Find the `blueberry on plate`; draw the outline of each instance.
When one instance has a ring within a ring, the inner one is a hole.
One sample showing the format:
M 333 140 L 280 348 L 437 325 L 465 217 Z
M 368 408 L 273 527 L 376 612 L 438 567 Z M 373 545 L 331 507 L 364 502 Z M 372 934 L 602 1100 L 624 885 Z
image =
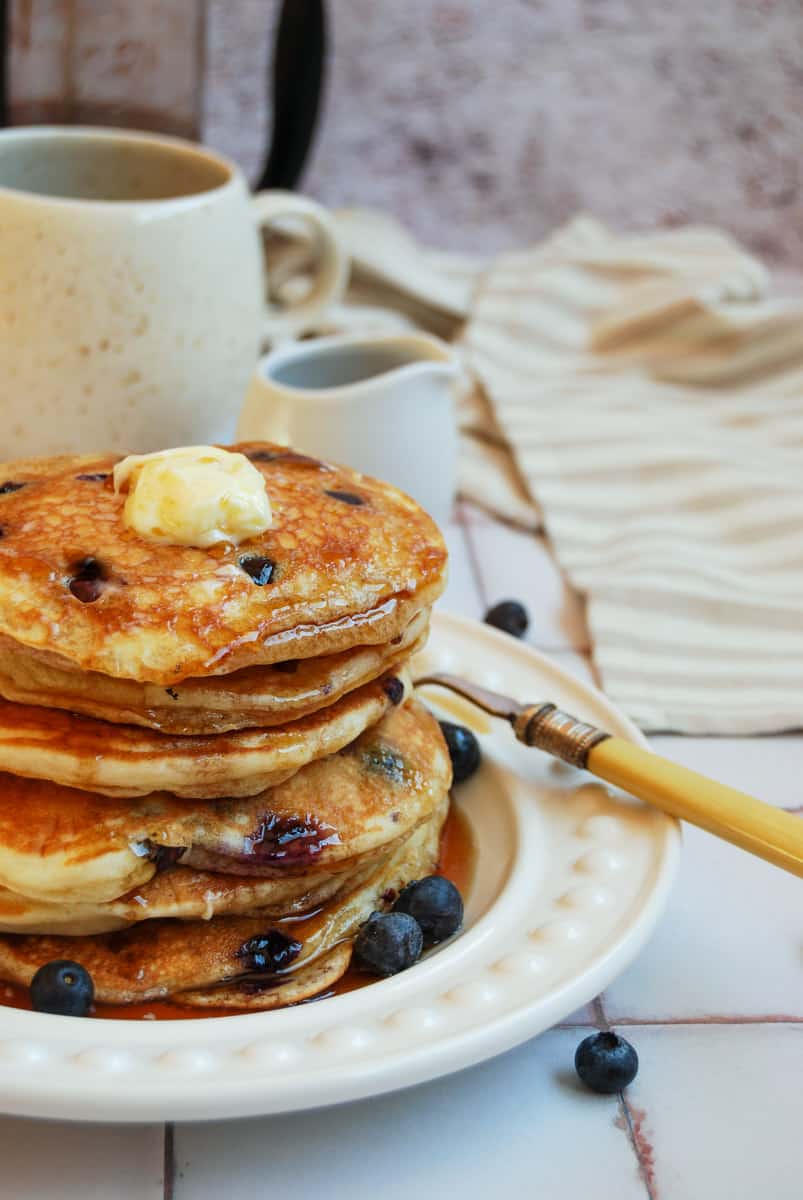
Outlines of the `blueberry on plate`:
M 507 600 L 496 604 L 487 611 L 484 618 L 485 622 L 517 638 L 523 637 L 529 627 L 529 617 L 527 611 L 520 602 L 513 600 Z
M 374 912 L 360 929 L 354 944 L 354 954 L 357 965 L 374 974 L 382 976 L 393 975 L 413 965 L 420 957 L 423 947 L 423 933 L 416 920 L 405 913 L 396 911 L 388 913 Z
M 94 999 L 94 985 L 90 975 L 82 965 L 70 960 L 53 960 L 40 967 L 34 975 L 30 985 L 30 994 L 33 1010 L 60 1015 L 83 1017 L 89 1013 Z
M 450 755 L 453 771 L 453 783 L 461 783 L 474 774 L 481 764 L 481 753 L 479 743 L 473 732 L 466 727 L 447 721 L 439 722 Z
M 422 931 L 425 943 L 430 945 L 443 941 L 457 931 L 462 924 L 464 911 L 462 898 L 459 891 L 449 879 L 439 875 L 433 875 L 410 883 L 403 889 L 393 907 L 393 913 L 406 913 L 415 919 Z
M 599 1032 L 583 1039 L 575 1053 L 575 1067 L 580 1080 L 593 1091 L 605 1094 L 616 1093 L 629 1085 L 636 1076 L 639 1066 L 637 1052 L 630 1043 L 613 1032 Z

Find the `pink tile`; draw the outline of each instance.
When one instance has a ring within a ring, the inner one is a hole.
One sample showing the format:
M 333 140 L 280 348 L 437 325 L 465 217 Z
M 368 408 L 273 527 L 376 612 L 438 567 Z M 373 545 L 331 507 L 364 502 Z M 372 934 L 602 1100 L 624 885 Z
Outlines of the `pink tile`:
M 803 1021 L 803 995 L 802 976 L 803 928 L 800 880 L 693 827 L 684 826 L 684 844 L 678 877 L 665 914 L 647 946 L 627 971 L 607 989 L 602 1001 L 612 1024 L 623 1019 L 659 1021 L 791 1016 Z
M 803 1144 L 800 1137 L 800 1079 L 803 1072 L 803 1036 L 798 1028 L 778 1026 L 748 1028 L 709 1028 L 633 1029 L 627 1033 L 638 1051 L 641 1070 L 627 1093 L 630 1122 L 640 1151 L 652 1200 L 800 1200 L 803 1168 Z

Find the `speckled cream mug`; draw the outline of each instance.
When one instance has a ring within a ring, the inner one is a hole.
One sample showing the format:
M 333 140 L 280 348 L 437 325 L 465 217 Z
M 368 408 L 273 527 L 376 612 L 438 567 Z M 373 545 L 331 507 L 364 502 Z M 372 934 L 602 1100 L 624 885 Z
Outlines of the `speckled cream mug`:
M 326 210 L 303 198 L 274 191 L 251 197 L 241 172 L 227 160 L 189 141 L 125 131 L 71 127 L 31 127 L 0 131 L 0 458 L 101 449 L 147 451 L 166 446 L 231 440 L 246 387 L 264 338 L 299 332 L 343 292 L 347 265 Z M 316 276 L 308 296 L 290 309 L 266 310 L 260 227 L 290 217 L 310 224 L 314 235 Z

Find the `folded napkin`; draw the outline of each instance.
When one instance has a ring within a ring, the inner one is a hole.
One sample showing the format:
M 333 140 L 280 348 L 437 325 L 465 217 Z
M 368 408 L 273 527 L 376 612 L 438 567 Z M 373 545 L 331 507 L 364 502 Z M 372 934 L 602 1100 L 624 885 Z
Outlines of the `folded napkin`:
M 573 587 L 584 594 L 595 662 L 607 693 L 647 729 L 740 734 L 783 730 L 803 722 L 803 304 L 764 299 L 769 281 L 762 267 L 716 230 L 693 229 L 618 238 L 590 219 L 579 219 L 536 250 L 506 256 L 493 264 L 480 283 L 464 338 L 469 360 L 492 400 L 495 416 L 532 494 L 537 496 L 558 560 Z
M 620 237 L 589 218 L 579 218 L 534 249 L 502 255 L 491 261 L 432 254 L 383 217 L 354 211 L 337 215 L 340 229 L 354 260 L 353 284 L 345 303 L 332 317 L 332 328 L 378 328 L 415 323 L 451 339 L 460 347 L 467 368 L 459 402 L 464 454 L 460 489 L 493 511 L 528 528 L 544 527 L 571 585 L 585 596 L 595 662 L 607 693 L 645 728 L 721 734 L 771 733 L 803 724 L 803 303 L 768 298 L 769 280 L 764 268 L 719 231 L 695 228 Z

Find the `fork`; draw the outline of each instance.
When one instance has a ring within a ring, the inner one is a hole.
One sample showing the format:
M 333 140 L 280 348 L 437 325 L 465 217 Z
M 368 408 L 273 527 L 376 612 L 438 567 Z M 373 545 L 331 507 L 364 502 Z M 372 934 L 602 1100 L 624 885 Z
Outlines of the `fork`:
M 415 680 L 415 686 L 430 685 L 442 687 L 460 695 L 490 715 L 508 720 L 517 739 L 527 746 L 537 748 L 576 767 L 582 768 L 666 813 L 689 822 L 796 875 L 803 877 L 803 821 L 797 816 L 677 764 L 639 746 L 575 718 L 549 702 L 523 704 L 452 674 L 434 673 Z

